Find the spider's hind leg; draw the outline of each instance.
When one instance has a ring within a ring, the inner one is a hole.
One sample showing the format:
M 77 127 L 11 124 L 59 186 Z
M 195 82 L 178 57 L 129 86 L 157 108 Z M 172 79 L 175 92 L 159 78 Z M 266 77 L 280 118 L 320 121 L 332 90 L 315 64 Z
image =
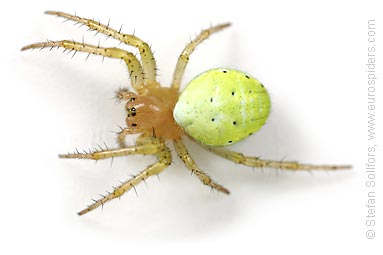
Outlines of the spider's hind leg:
M 189 154 L 189 153 L 186 148 L 181 139 L 176 139 L 178 140 L 174 140 L 174 145 L 178 155 L 189 170 L 199 178 L 202 183 L 206 185 L 211 187 L 213 189 L 217 190 L 226 194 L 230 194 L 229 190 L 213 181 L 209 176 L 200 169 L 199 168 Z
M 303 164 L 293 161 L 283 161 L 267 160 L 261 159 L 257 157 L 244 156 L 243 154 L 225 149 L 220 147 L 210 147 L 206 146 L 205 148 L 214 153 L 220 156 L 239 164 L 241 164 L 252 167 L 267 168 L 273 168 L 285 170 L 335 170 L 348 169 L 352 167 L 349 165 L 323 165 Z

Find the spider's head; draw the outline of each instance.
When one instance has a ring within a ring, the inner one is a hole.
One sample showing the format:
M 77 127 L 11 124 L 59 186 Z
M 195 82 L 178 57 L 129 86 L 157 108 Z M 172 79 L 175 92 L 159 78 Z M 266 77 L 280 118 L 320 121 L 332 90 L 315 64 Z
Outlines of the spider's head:
M 126 122 L 127 126 L 131 129 L 137 131 L 137 133 L 147 133 L 154 134 L 158 137 L 161 137 L 165 139 L 177 139 L 183 134 L 183 130 L 175 121 L 173 117 L 173 110 L 178 98 L 178 91 L 169 88 L 165 88 L 152 88 L 144 95 L 142 95 L 131 92 L 125 94 L 123 100 L 126 100 L 125 109 L 127 113 Z

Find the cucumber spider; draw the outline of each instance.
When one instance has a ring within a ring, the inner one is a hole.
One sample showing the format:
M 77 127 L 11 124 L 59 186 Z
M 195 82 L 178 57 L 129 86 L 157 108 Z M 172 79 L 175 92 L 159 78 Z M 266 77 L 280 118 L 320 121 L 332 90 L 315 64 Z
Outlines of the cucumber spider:
M 47 11 L 47 14 L 59 16 L 86 26 L 90 29 L 114 38 L 126 44 L 137 48 L 141 57 L 141 62 L 130 52 L 117 48 L 105 48 L 84 43 L 66 40 L 41 42 L 25 46 L 21 50 L 27 50 L 37 48 L 61 48 L 77 52 L 84 52 L 111 58 L 121 59 L 126 63 L 130 76 L 131 85 L 136 92 L 123 88 L 117 91 L 116 98 L 120 101 L 126 102 L 125 108 L 127 113 L 126 122 L 127 127 L 122 129 L 118 134 L 118 140 L 119 148 L 113 149 L 97 150 L 87 153 L 60 154 L 59 158 L 69 158 L 98 160 L 135 154 L 152 155 L 157 156 L 157 162 L 149 166 L 137 175 L 124 182 L 109 193 L 94 202 L 78 214 L 83 215 L 113 199 L 119 197 L 149 177 L 160 173 L 172 163 L 172 156 L 167 141 L 172 142 L 179 157 L 190 171 L 199 178 L 202 183 L 225 194 L 229 194 L 229 190 L 214 181 L 198 167 L 190 155 L 182 140 L 183 135 L 189 136 L 207 150 L 234 162 L 252 167 L 285 169 L 290 170 L 334 170 L 351 168 L 347 165 L 321 165 L 301 164 L 297 162 L 266 160 L 256 157 L 251 157 L 223 148 L 247 137 L 262 127 L 266 122 L 270 109 L 270 101 L 269 96 L 262 83 L 249 75 L 239 71 L 230 69 L 213 69 L 201 74 L 192 80 L 180 94 L 180 87 L 182 78 L 190 56 L 198 45 L 205 40 L 212 34 L 229 27 L 231 23 L 226 23 L 211 27 L 202 31 L 196 38 L 186 45 L 178 59 L 170 87 L 163 87 L 156 81 L 156 63 L 151 49 L 147 43 L 133 35 L 122 33 L 96 21 L 61 12 Z M 128 146 L 125 141 L 125 137 L 132 134 L 140 134 L 134 146 Z

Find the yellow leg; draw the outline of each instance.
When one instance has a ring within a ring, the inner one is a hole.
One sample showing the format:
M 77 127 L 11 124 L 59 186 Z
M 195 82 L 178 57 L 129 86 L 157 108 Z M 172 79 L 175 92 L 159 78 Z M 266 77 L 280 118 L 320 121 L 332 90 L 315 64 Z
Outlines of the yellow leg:
M 117 48 L 104 48 L 83 43 L 66 40 L 61 41 L 52 41 L 37 43 L 25 46 L 20 50 L 27 50 L 37 48 L 43 49 L 44 48 L 51 48 L 60 47 L 69 50 L 73 51 L 86 52 L 90 54 L 100 55 L 104 57 L 108 57 L 112 58 L 123 59 L 127 65 L 130 74 L 131 84 L 134 89 L 138 92 L 143 90 L 144 86 L 143 73 L 141 65 L 135 56 L 131 53 L 121 49 Z
M 243 154 L 235 152 L 219 147 L 205 147 L 210 151 L 220 156 L 230 160 L 237 163 L 252 167 L 269 168 L 274 168 L 288 170 L 335 170 L 348 169 L 352 167 L 349 165 L 321 165 L 303 164 L 293 161 L 285 161 L 263 160 L 258 157 L 254 157 L 244 156 Z
M 225 23 L 220 25 L 214 26 L 208 29 L 203 30 L 194 40 L 187 44 L 178 59 L 175 70 L 173 75 L 173 79 L 171 87 L 176 89 L 178 90 L 181 84 L 182 77 L 183 75 L 190 56 L 198 45 L 208 38 L 210 35 L 223 29 L 231 25 L 229 24 L 231 23 Z
M 132 178 L 124 182 L 120 185 L 114 189 L 114 191 L 109 193 L 101 198 L 97 200 L 92 200 L 95 202 L 86 208 L 78 213 L 79 215 L 83 215 L 87 213 L 100 206 L 102 206 L 107 202 L 111 200 L 121 196 L 126 192 L 133 188 L 141 182 L 144 181 L 151 176 L 156 175 L 163 171 L 165 168 L 171 164 L 171 152 L 161 140 L 162 150 L 157 153 L 158 162 L 149 166 L 144 170 L 140 173 Z
M 104 25 L 91 19 L 88 19 L 65 13 L 61 12 L 53 11 L 47 11 L 46 14 L 54 15 L 68 19 L 87 26 L 91 29 L 96 31 L 107 35 L 123 42 L 134 47 L 138 48 L 141 56 L 144 73 L 144 77 L 147 83 L 156 84 L 156 64 L 155 59 L 149 45 L 134 35 L 124 34 L 111 28 L 107 25 Z
M 230 194 L 229 190 L 213 181 L 213 180 L 198 167 L 195 162 L 190 156 L 186 148 L 181 139 L 177 139 L 179 140 L 174 140 L 175 149 L 176 149 L 178 155 L 182 160 L 189 170 L 199 178 L 203 184 L 210 186 L 213 189 L 215 189 L 226 194 Z
M 141 154 L 145 155 L 156 154 L 164 150 L 165 145 L 160 139 L 156 138 L 145 137 L 141 137 L 137 141 L 137 145 L 122 148 L 114 149 L 110 149 L 95 151 L 87 153 L 88 152 L 81 153 L 77 151 L 75 153 L 61 154 L 58 156 L 61 158 L 84 159 L 98 160 L 117 157 L 130 155 L 137 154 Z

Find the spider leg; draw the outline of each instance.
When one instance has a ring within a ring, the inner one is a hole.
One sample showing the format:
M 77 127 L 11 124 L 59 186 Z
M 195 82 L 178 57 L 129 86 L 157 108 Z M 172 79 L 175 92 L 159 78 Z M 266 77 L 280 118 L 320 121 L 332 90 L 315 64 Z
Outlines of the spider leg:
M 177 90 L 180 88 L 181 80 L 188 62 L 190 56 L 198 45 L 208 38 L 210 35 L 223 29 L 231 25 L 230 23 L 226 23 L 218 25 L 217 25 L 201 31 L 201 32 L 196 38 L 186 45 L 186 46 L 179 57 L 176 66 L 173 76 L 173 79 L 171 87 L 177 89 Z
M 108 36 L 112 37 L 124 43 L 132 46 L 138 48 L 141 56 L 142 64 L 144 72 L 144 79 L 146 80 L 146 84 L 157 84 L 156 79 L 156 64 L 155 59 L 151 50 L 148 44 L 136 36 L 122 33 L 109 27 L 109 25 L 104 25 L 91 19 L 88 19 L 73 15 L 68 14 L 63 12 L 51 11 L 46 11 L 46 14 L 59 16 L 76 22 L 85 25 L 91 29 L 104 34 Z
M 189 170 L 199 178 L 202 183 L 209 186 L 213 189 L 215 189 L 226 194 L 230 194 L 229 190 L 213 181 L 209 176 L 200 169 L 199 168 L 189 154 L 184 144 L 181 139 L 176 139 L 178 140 L 174 140 L 174 145 L 178 155 Z
M 165 168 L 171 164 L 171 153 L 169 148 L 165 145 L 163 141 L 160 141 L 161 145 L 161 149 L 156 155 L 159 161 L 149 166 L 144 170 L 137 175 L 130 179 L 122 183 L 111 192 L 99 199 L 94 201 L 94 203 L 90 205 L 86 208 L 78 213 L 78 215 L 83 215 L 91 211 L 100 206 L 102 206 L 107 202 L 121 196 L 126 192 L 133 188 L 141 182 L 144 181 L 151 176 L 156 175 L 163 171 Z
M 323 165 L 303 164 L 293 161 L 283 161 L 267 160 L 261 159 L 257 157 L 244 156 L 243 154 L 225 149 L 220 147 L 205 147 L 210 151 L 220 156 L 237 163 L 252 167 L 269 168 L 274 168 L 286 170 L 336 170 L 347 169 L 351 168 L 351 165 Z
M 66 50 L 84 52 L 86 52 L 90 54 L 99 55 L 112 58 L 123 59 L 127 65 L 130 74 L 131 84 L 136 91 L 140 91 L 144 88 L 144 84 L 141 64 L 133 54 L 124 50 L 117 48 L 103 48 L 98 46 L 66 40 L 60 41 L 51 41 L 31 44 L 31 45 L 24 46 L 21 50 L 26 50 L 38 48 L 40 49 L 47 48 L 63 48 Z
M 122 148 L 114 149 L 109 149 L 86 152 L 82 153 L 76 150 L 74 153 L 62 154 L 59 155 L 60 158 L 65 158 L 86 159 L 99 160 L 104 159 L 124 156 L 136 154 L 140 154 L 147 155 L 156 154 L 164 150 L 165 146 L 162 140 L 158 138 L 145 137 L 141 137 L 137 140 L 137 144 L 134 146 L 126 146 Z

